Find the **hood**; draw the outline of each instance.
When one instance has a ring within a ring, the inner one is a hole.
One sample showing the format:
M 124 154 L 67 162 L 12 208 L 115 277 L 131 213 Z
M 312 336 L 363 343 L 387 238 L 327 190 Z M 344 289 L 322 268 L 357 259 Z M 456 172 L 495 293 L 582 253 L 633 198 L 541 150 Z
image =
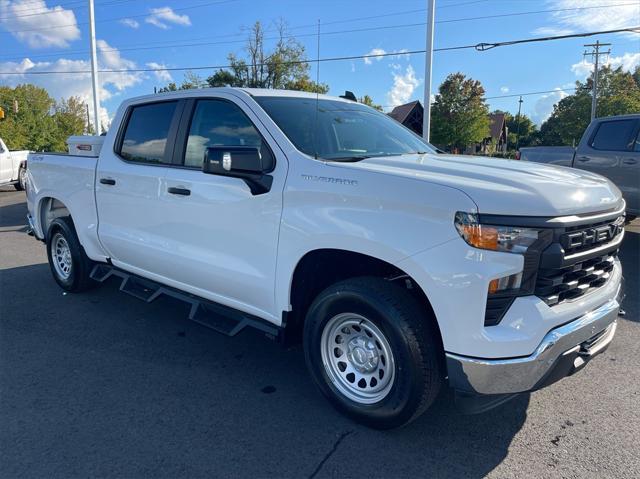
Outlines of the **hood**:
M 472 198 L 478 207 L 481 214 L 492 214 L 532 216 L 559 216 L 597 212 L 613 208 L 621 201 L 622 195 L 616 186 L 606 178 L 586 171 L 565 167 L 493 158 L 453 155 L 425 154 L 372 158 L 353 163 L 340 163 L 345 167 L 378 172 L 422 180 L 459 189 Z

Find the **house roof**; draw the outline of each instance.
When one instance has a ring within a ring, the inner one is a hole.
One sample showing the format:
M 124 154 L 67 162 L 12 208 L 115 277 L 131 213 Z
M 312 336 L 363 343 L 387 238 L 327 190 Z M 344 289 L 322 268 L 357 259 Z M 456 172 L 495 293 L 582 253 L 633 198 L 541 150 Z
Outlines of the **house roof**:
M 505 113 L 493 113 L 489 115 L 490 123 L 490 135 L 492 139 L 497 140 L 501 137 L 505 122 Z
M 388 114 L 398 122 L 403 123 L 411 113 L 416 106 L 418 105 L 422 106 L 418 100 L 412 102 L 398 106 L 394 107 L 394 109 Z

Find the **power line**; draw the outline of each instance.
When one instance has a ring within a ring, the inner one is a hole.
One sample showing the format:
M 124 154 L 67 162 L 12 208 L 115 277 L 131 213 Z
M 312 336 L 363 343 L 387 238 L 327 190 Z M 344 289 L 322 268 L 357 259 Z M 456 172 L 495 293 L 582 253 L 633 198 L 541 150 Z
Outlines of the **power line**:
M 170 47 L 179 48 L 244 43 L 244 39 L 236 40 L 209 42 L 183 43 L 169 43 L 170 41 L 151 42 L 159 45 L 157 46 L 149 46 L 149 42 L 144 44 L 148 46 L 137 47 L 131 47 L 123 46 L 103 49 L 102 52 L 109 52 L 116 51 L 118 52 L 163 49 Z M 424 26 L 425 22 L 403 24 L 388 25 L 324 32 L 323 35 L 332 35 L 348 33 L 352 33 Z M 83 55 L 89 53 L 85 50 L 77 50 L 64 52 L 36 55 L 30 55 L 30 58 L 42 58 L 56 56 L 60 54 L 71 55 Z M 493 44 L 483 43 L 473 46 L 480 50 L 485 50 L 509 44 L 513 42 L 506 42 L 501 44 Z M 535 41 L 545 41 L 549 39 L 579 37 L 583 34 L 570 34 L 560 37 L 545 37 L 535 40 L 527 40 L 524 42 Z M 361 17 L 357 19 L 335 21 L 326 23 L 325 25 L 344 23 L 361 19 L 375 18 L 379 16 L 374 16 L 370 17 Z M 282 38 L 290 38 L 313 37 L 316 33 L 302 34 L 293 35 L 285 35 Z M 209 38 L 223 38 L 243 35 L 242 31 L 241 33 L 229 34 L 211 37 L 200 37 L 200 39 Z M 454 50 L 461 49 L 461 47 L 453 47 L 444 49 L 437 49 L 433 51 Z M 265 40 L 276 40 L 282 37 L 277 36 L 272 37 L 266 37 Z M 388 15 L 411 13 L 415 11 L 406 11 L 389 14 Z M 3 57 L 7 60 L 24 58 L 22 57 Z M 465 21 L 470 20 L 470 18 L 456 20 L 459 21 Z M 299 26 L 288 29 L 303 28 L 306 26 Z M 462 47 L 464 49 L 471 47 L 467 45 Z
M 630 6 L 637 5 L 637 3 L 620 3 L 618 4 L 613 4 L 555 9 L 540 10 L 524 12 L 515 12 L 502 14 L 441 20 L 434 22 L 439 24 L 479 20 L 495 18 L 499 18 L 557 12 L 564 11 L 573 11 L 614 7 L 621 6 Z M 22 30 L 7 30 L 1 33 L 17 33 L 55 28 L 64 28 L 87 24 L 89 22 L 78 22 L 73 24 L 60 25 L 38 28 Z M 234 2 L 239 0 L 217 0 L 219 1 L 192 6 L 173 9 L 173 11 L 181 11 L 213 5 Z M 147 17 L 150 13 L 140 14 L 99 20 L 100 23 L 122 20 L 129 18 L 136 18 Z M 331 22 L 327 22 L 326 25 L 355 21 L 360 19 L 352 19 Z M 418 9 L 410 11 L 402 12 L 397 14 L 414 13 L 423 11 L 426 9 Z M 388 14 L 368 17 L 362 17 L 361 19 L 372 19 L 394 14 Z M 294 28 L 305 28 L 314 26 L 316 25 L 305 25 Z M 420 24 L 412 24 L 412 26 L 424 25 L 424 22 Z
M 640 26 L 603 31 L 587 32 L 565 35 L 541 37 L 490 43 L 483 43 L 437 48 L 432 51 L 436 52 L 472 49 L 479 51 L 484 51 L 498 47 L 529 43 L 549 41 L 572 38 L 582 38 L 596 35 L 627 32 L 636 32 Z M 420 50 L 388 52 L 375 54 L 344 56 L 282 62 L 287 65 L 304 64 L 320 62 L 340 61 L 403 55 L 423 54 L 426 50 Z M 215 70 L 233 67 L 231 65 L 210 65 L 206 66 L 175 67 L 159 68 L 118 69 L 106 70 L 97 70 L 101 73 L 131 73 L 152 72 L 160 70 L 167 71 L 206 70 L 206 69 Z M 56 74 L 77 74 L 90 73 L 90 70 L 77 70 L 73 71 L 38 71 L 16 72 L 0 72 L 0 75 L 33 75 Z M 256 63 L 255 66 L 267 66 L 267 63 Z

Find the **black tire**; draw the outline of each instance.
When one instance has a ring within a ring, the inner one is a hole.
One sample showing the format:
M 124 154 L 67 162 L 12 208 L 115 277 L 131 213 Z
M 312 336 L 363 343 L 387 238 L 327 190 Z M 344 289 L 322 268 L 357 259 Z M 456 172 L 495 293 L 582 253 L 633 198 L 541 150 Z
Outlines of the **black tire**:
M 26 169 L 22 167 L 20 167 L 18 175 L 18 181 L 14 184 L 14 188 L 19 191 L 23 191 L 24 190 L 26 186 L 25 185 L 26 177 L 25 179 Z
M 89 277 L 94 264 L 87 256 L 78 239 L 71 217 L 66 216 L 54 219 L 49 227 L 46 238 L 47 255 L 51 271 L 55 280 L 62 289 L 69 292 L 81 292 L 89 289 L 95 286 L 96 282 Z M 61 236 L 68 246 L 70 254 L 69 270 L 66 276 L 61 273 L 54 263 L 57 260 L 53 251 L 54 246 L 59 240 Z
M 324 290 L 315 300 L 309 309 L 304 326 L 304 345 L 306 362 L 314 381 L 321 391 L 337 409 L 358 422 L 377 429 L 388 429 L 405 425 L 419 416 L 431 405 L 438 395 L 443 381 L 441 361 L 444 353 L 434 321 L 407 290 L 396 284 L 376 277 L 360 277 L 339 282 Z M 339 388 L 340 381 L 330 377 L 331 366 L 325 366 L 322 354 L 324 329 L 342 313 L 356 314 L 365 318 L 382 333 L 391 349 L 394 371 L 393 382 L 385 396 L 377 402 L 366 404 L 348 397 Z

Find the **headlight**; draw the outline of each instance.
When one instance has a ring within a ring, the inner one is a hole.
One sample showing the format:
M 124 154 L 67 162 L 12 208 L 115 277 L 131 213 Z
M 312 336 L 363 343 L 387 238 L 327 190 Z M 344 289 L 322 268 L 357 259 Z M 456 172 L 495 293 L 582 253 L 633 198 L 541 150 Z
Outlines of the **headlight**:
M 477 248 L 505 252 L 524 254 L 527 250 L 539 237 L 539 230 L 530 228 L 503 226 L 479 224 L 477 215 L 471 213 L 457 212 L 455 218 L 455 225 L 457 230 L 463 239 L 470 245 Z

